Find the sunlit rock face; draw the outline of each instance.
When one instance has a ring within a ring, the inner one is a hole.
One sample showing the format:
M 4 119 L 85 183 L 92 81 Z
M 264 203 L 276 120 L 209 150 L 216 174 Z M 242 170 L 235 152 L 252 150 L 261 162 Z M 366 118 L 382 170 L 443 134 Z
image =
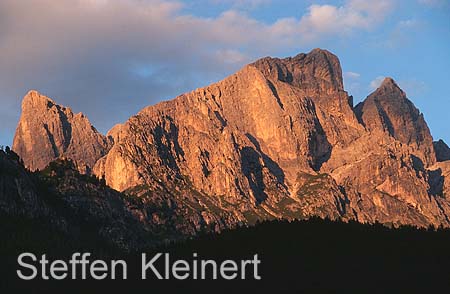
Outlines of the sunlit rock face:
M 315 215 L 335 219 L 355 219 L 361 222 L 380 222 L 393 225 L 410 224 L 419 226 L 438 225 L 448 226 L 449 205 L 445 196 L 448 186 L 446 163 L 436 167 L 437 153 L 424 118 L 393 80 L 389 78 L 363 102 L 353 108 L 352 99 L 343 88 L 342 72 L 338 58 L 327 50 L 315 49 L 309 53 L 283 59 L 266 57 L 244 67 L 239 71 L 221 81 L 144 109 L 125 122 L 112 128 L 106 138 L 96 132 L 86 137 L 93 151 L 85 154 L 75 145 L 69 144 L 71 155 L 64 155 L 92 166 L 95 174 L 113 188 L 138 197 L 148 204 L 174 213 L 155 214 L 154 219 L 161 224 L 172 218 L 182 218 L 192 228 L 210 227 L 217 230 L 263 219 L 280 218 L 302 218 Z M 17 136 L 21 141 L 14 146 L 30 167 L 37 160 L 43 166 L 56 156 L 49 139 L 41 143 L 43 154 L 27 153 L 24 141 L 40 141 L 20 121 Z M 65 135 L 54 131 L 57 138 L 54 142 L 64 142 Z M 38 121 L 48 121 L 48 115 Z M 64 143 L 54 143 L 59 148 Z
M 21 116 L 16 131 L 12 148 L 23 160 L 26 167 L 32 170 L 41 169 L 45 168 L 51 161 L 61 157 L 65 157 L 73 159 L 82 171 L 88 172 L 99 158 L 106 154 L 109 149 L 110 141 L 96 130 L 82 113 L 74 114 L 71 109 L 57 104 L 49 98 L 35 91 L 30 91 L 23 99 Z
M 109 153 L 97 163 L 94 169 L 99 176 L 104 177 L 109 185 L 121 191 L 144 185 L 151 186 L 163 185 L 167 187 L 187 185 L 219 206 L 232 205 L 241 214 L 257 210 L 262 216 L 283 217 L 283 210 L 288 215 L 298 217 L 318 213 L 339 218 L 343 212 L 344 195 L 331 177 L 326 184 L 333 187 L 315 198 L 316 192 L 321 189 L 324 180 L 317 176 L 321 166 L 330 156 L 333 144 L 348 142 L 359 136 L 364 129 L 358 122 L 352 110 L 349 97 L 343 89 L 340 64 L 335 55 L 317 48 L 310 53 L 284 59 L 265 58 L 247 66 L 222 81 L 180 96 L 170 101 L 146 108 L 123 124 L 116 136 L 119 138 Z M 309 193 L 297 193 L 303 187 L 299 180 L 299 174 L 311 174 L 310 184 L 316 183 Z M 243 215 L 239 219 L 245 220 Z

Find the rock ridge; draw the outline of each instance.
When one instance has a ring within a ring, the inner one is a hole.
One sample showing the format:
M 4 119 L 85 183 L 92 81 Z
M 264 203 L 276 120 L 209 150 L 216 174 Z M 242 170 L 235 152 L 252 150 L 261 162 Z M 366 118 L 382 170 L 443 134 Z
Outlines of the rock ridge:
M 440 142 L 434 143 L 424 117 L 392 78 L 386 78 L 381 85 L 362 102 L 353 108 L 352 99 L 344 89 L 339 59 L 327 50 L 316 49 L 283 59 L 266 57 L 248 65 L 221 81 L 145 108 L 122 124 L 113 127 L 106 137 L 96 132 L 87 119 L 42 97 L 37 93 L 28 94 L 24 100 L 36 101 L 44 114 L 33 119 L 29 114 L 31 108 L 26 101 L 16 135 L 14 148 L 28 167 L 44 166 L 62 154 L 75 161 L 86 163 L 98 178 L 103 178 L 110 187 L 152 204 L 156 221 L 162 224 L 174 217 L 185 219 L 190 229 L 214 225 L 217 230 L 242 224 L 252 224 L 259 220 L 284 218 L 292 219 L 316 216 L 347 220 L 352 219 L 365 223 L 379 222 L 395 226 L 406 224 L 423 227 L 430 225 L 449 227 L 450 203 L 447 199 L 449 170 L 446 160 L 446 148 Z M 83 135 L 66 131 L 68 127 L 83 130 Z M 44 151 L 40 155 L 30 147 L 30 142 Z M 43 139 L 36 138 L 36 134 L 43 134 Z M 168 213 L 160 214 L 157 209 Z

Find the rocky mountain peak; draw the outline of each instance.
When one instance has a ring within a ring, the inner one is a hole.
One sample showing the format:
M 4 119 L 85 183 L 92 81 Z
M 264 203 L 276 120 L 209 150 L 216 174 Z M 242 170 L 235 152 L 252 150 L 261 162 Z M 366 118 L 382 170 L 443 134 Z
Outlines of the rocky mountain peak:
M 359 121 L 370 131 L 374 133 L 379 132 L 384 132 L 403 143 L 411 146 L 416 151 L 416 155 L 427 165 L 435 163 L 435 155 L 430 131 L 422 114 L 406 96 L 404 92 L 392 78 L 385 78 L 380 86 L 362 102 L 355 107 L 355 113 Z
M 342 71 L 339 60 L 335 55 L 326 50 L 317 48 L 306 54 L 301 53 L 293 57 L 282 58 L 284 59 L 267 57 L 260 59 L 250 65 L 257 67 L 267 78 L 273 80 L 278 80 L 308 91 L 309 94 L 323 92 L 329 93 L 339 91 L 343 91 Z
M 22 101 L 22 111 L 26 111 L 31 110 L 35 111 L 38 109 L 47 109 L 52 107 L 55 103 L 53 100 L 39 93 L 38 91 L 34 90 L 30 90 L 24 97 Z
M 406 95 L 404 92 L 398 85 L 393 78 L 389 77 L 386 77 L 375 91 L 378 94 L 376 95 L 380 95 L 389 96 L 385 98 L 398 99 L 406 99 Z
M 81 171 L 88 172 L 95 162 L 109 150 L 109 141 L 93 127 L 85 115 L 81 113 L 74 114 L 71 109 L 57 104 L 51 99 L 32 89 L 25 95 L 22 102 L 22 113 L 16 131 L 13 143 L 13 149 L 24 161 L 26 167 L 33 170 L 46 168 L 47 164 L 57 158 L 66 157 L 73 159 Z
M 380 86 L 381 87 L 388 87 L 401 89 L 399 87 L 395 81 L 392 77 L 385 77 L 382 82 Z

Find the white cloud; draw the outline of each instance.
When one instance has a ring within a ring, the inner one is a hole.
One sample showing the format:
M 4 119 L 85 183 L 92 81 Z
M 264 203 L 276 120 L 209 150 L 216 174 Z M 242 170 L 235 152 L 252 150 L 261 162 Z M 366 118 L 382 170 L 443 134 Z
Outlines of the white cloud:
M 216 56 L 218 61 L 221 62 L 232 64 L 242 65 L 243 63 L 248 62 L 250 61 L 249 57 L 236 50 L 229 49 L 227 50 L 219 50 L 216 52 Z
M 384 20 L 387 14 L 392 10 L 394 1 L 383 0 L 377 1 L 351 0 L 346 2 L 344 6 L 322 5 L 311 5 L 307 14 L 301 18 L 300 25 L 303 33 L 312 35 L 309 37 L 325 34 L 348 34 L 356 30 L 363 29 L 370 29 Z
M 377 77 L 373 80 L 371 81 L 369 85 L 369 89 L 372 90 L 372 91 L 377 89 L 381 84 L 385 78 L 384 76 L 379 76 Z
M 359 78 L 361 76 L 360 74 L 355 72 L 347 71 L 348 72 L 344 72 L 344 78 L 355 79 Z

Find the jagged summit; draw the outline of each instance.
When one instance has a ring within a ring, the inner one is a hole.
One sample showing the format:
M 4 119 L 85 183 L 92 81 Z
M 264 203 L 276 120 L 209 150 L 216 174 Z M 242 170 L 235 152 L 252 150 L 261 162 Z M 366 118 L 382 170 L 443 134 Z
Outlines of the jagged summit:
M 53 108 L 57 110 L 61 110 L 64 112 L 72 113 L 72 115 L 82 118 L 86 116 L 81 112 L 74 114 L 72 112 L 71 108 L 63 106 L 58 104 L 52 99 L 43 94 L 36 90 L 31 90 L 22 98 L 22 112 L 45 111 Z
M 317 48 L 307 54 L 301 53 L 294 57 L 280 58 L 265 57 L 251 64 L 256 67 L 268 78 L 285 82 L 297 87 L 307 90 L 311 93 L 317 94 L 321 91 L 331 92 L 334 91 L 343 91 L 342 71 L 339 60 L 336 56 L 328 51 Z
M 22 104 L 22 112 L 25 108 L 25 112 L 28 109 L 35 109 L 50 108 L 54 105 L 56 104 L 53 100 L 48 97 L 44 95 L 43 95 L 36 90 L 31 90 L 23 97 Z
M 406 94 L 404 92 L 395 81 L 393 78 L 389 77 L 385 77 L 380 86 L 374 91 L 380 93 L 386 93 L 385 97 L 386 96 L 389 95 L 389 97 L 387 98 L 398 99 L 406 98 Z
M 398 84 L 395 81 L 392 77 L 385 77 L 380 85 L 380 87 L 392 87 L 399 88 Z
M 71 109 L 57 104 L 51 99 L 35 90 L 27 92 L 23 99 L 21 116 L 15 134 L 12 148 L 24 161 L 26 167 L 32 170 L 41 169 L 45 168 L 48 163 L 57 158 L 62 157 L 68 157 L 74 160 L 77 164 L 81 171 L 88 172 L 98 159 L 105 154 L 109 147 L 109 141 L 93 127 L 87 118 L 82 113 L 74 114 Z
M 335 56 L 334 54 L 329 51 L 325 49 L 319 48 L 318 47 L 313 49 L 310 51 L 310 55 L 312 53 L 316 54 L 317 53 L 322 54 L 326 54 L 330 55 Z
M 425 165 L 432 165 L 435 161 L 435 155 L 430 131 L 424 119 L 423 115 L 406 96 L 406 95 L 392 78 L 385 78 L 380 86 L 362 102 L 355 107 L 355 112 L 359 120 L 369 131 L 374 132 L 381 131 L 386 133 L 403 143 L 411 146 L 424 161 Z

